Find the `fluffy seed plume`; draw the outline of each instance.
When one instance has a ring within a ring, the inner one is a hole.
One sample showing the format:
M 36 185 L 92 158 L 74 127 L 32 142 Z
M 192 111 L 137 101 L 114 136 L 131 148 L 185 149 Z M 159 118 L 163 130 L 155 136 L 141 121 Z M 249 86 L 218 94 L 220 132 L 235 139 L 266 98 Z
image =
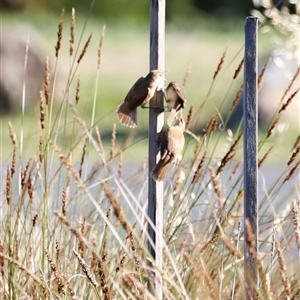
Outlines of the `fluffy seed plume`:
M 86 43 L 85 44 L 83 49 L 77 61 L 78 65 L 84 56 L 87 50 L 91 40 L 93 34 L 91 33 Z

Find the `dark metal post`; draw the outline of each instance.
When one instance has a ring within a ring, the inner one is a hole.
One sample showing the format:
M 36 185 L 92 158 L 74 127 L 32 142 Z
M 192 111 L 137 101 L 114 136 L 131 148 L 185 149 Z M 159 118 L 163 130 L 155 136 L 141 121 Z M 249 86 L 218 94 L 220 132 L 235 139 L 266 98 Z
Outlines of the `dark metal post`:
M 254 246 L 249 247 L 247 230 L 245 225 L 244 260 L 244 270 L 246 293 L 247 299 L 255 299 L 255 295 L 258 284 L 258 277 L 257 268 L 255 260 L 255 256 L 257 252 L 257 245 L 258 241 L 257 237 L 258 231 L 257 206 L 257 183 L 258 175 L 257 171 L 258 167 L 257 146 L 258 114 L 257 105 L 258 94 L 257 85 L 257 18 L 253 17 L 247 17 L 246 22 L 245 30 L 244 79 L 243 111 L 244 117 L 244 221 L 248 220 L 254 236 Z
M 152 224 L 148 223 L 148 233 L 151 240 L 148 243 L 148 248 L 150 253 L 155 261 L 156 267 L 161 270 L 163 263 L 163 182 L 156 182 L 152 179 L 151 172 L 159 158 L 159 144 L 160 134 L 162 130 L 164 121 L 163 106 L 163 91 L 157 91 L 150 102 L 149 119 L 149 172 L 148 195 L 148 215 L 155 227 L 153 229 Z M 165 46 L 165 0 L 150 0 L 150 70 L 157 69 L 163 71 L 165 68 L 164 64 Z M 158 272 L 150 273 L 153 277 L 153 281 L 151 280 L 148 285 L 150 290 L 155 294 L 156 299 L 162 300 L 162 278 Z M 163 87 L 163 81 L 159 89 Z

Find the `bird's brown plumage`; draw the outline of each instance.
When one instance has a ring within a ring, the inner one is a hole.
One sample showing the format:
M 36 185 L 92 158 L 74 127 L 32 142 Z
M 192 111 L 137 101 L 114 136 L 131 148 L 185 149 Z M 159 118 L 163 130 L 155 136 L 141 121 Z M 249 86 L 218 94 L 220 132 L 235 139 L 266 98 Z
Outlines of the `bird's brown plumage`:
M 116 108 L 117 115 L 120 122 L 124 125 L 133 128 L 137 126 L 137 107 L 140 106 L 144 107 L 146 103 L 150 101 L 154 94 L 157 88 L 164 73 L 157 70 L 152 70 L 147 76 L 139 78 L 131 88 L 127 94 L 123 103 Z
M 168 108 L 170 112 L 167 122 L 168 126 L 171 126 L 175 117 L 178 112 L 179 111 L 185 107 L 186 102 L 186 98 L 182 89 L 178 83 L 174 81 L 170 82 L 166 90 L 166 100 Z
M 162 132 L 160 149 L 161 153 L 161 158 L 152 171 L 152 177 L 157 181 L 162 181 L 165 177 L 168 170 L 169 165 L 179 158 L 181 154 L 185 142 L 184 133 L 185 125 L 184 121 L 181 116 L 178 121 L 178 125 L 171 126 Z

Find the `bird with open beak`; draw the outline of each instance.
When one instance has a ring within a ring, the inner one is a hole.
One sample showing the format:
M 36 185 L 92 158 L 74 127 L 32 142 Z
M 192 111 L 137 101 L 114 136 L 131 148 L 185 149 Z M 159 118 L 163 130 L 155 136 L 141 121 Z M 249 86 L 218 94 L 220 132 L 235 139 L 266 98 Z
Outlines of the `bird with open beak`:
M 139 78 L 131 88 L 125 98 L 124 102 L 116 108 L 116 112 L 119 120 L 122 124 L 131 128 L 137 127 L 137 107 L 141 106 L 143 108 L 145 107 L 146 103 L 148 103 L 154 95 L 154 94 L 163 78 L 164 72 L 156 70 L 152 70 L 147 76 Z
M 186 102 L 186 98 L 182 89 L 178 83 L 174 81 L 170 82 L 166 89 L 166 101 L 168 108 L 170 112 L 167 122 L 168 126 L 171 126 L 175 117 L 179 111 L 185 107 Z
M 184 146 L 185 140 L 184 136 L 185 124 L 184 120 L 181 115 L 176 121 L 176 124 L 167 128 L 167 129 L 162 132 L 160 144 L 161 157 L 160 159 L 152 171 L 152 176 L 155 181 L 162 181 L 165 177 L 169 168 L 170 164 L 177 160 L 180 156 Z

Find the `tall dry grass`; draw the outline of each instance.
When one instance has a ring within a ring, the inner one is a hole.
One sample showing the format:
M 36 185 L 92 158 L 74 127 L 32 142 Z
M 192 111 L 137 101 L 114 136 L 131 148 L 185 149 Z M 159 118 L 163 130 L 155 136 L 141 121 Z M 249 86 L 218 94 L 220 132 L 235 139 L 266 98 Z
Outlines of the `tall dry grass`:
M 148 290 L 146 283 L 153 284 L 148 262 L 152 260 L 147 250 L 147 159 L 140 165 L 126 165 L 126 151 L 132 146 L 133 133 L 129 132 L 124 144 L 119 145 L 116 125 L 112 125 L 111 145 L 108 150 L 103 144 L 101 134 L 101 122 L 95 121 L 99 75 L 101 64 L 102 46 L 105 41 L 105 26 L 100 35 L 96 72 L 92 114 L 88 122 L 81 115 L 80 78 L 77 72 L 78 66 L 83 63 L 92 35 L 85 42 L 79 37 L 77 44 L 75 10 L 72 10 L 69 48 L 70 60 L 69 79 L 61 101 L 55 106 L 55 92 L 57 67 L 60 62 L 60 46 L 65 34 L 63 10 L 59 23 L 57 44 L 55 48 L 56 61 L 52 67 L 46 57 L 44 85 L 41 89 L 38 106 L 40 115 L 32 123 L 40 127 L 39 134 L 29 137 L 34 150 L 28 161 L 23 157 L 20 143 L 24 142 L 12 124 L 8 124 L 12 153 L 2 180 L 0 255 L 0 293 L 4 299 L 156 299 Z M 156 270 L 162 274 L 164 299 L 244 299 L 248 288 L 244 284 L 243 261 L 243 232 L 248 229 L 249 245 L 254 243 L 249 228 L 243 229 L 243 174 L 241 159 L 238 153 L 242 147 L 242 129 L 240 124 L 235 132 L 225 130 L 227 120 L 223 120 L 219 113 L 213 115 L 200 136 L 193 133 L 199 119 L 205 112 L 205 106 L 226 62 L 226 50 L 216 67 L 207 96 L 198 107 L 190 108 L 187 117 L 186 143 L 182 159 L 168 176 L 164 188 L 164 268 Z M 297 178 L 299 171 L 299 135 L 291 149 L 287 149 L 284 165 L 271 186 L 266 186 L 261 175 L 262 190 L 259 201 L 259 250 L 254 256 L 258 267 L 261 283 L 257 288 L 258 299 L 300 299 L 300 220 L 299 184 Z M 281 115 L 293 99 L 285 96 L 265 135 L 260 138 L 260 155 L 259 168 L 263 168 L 276 145 L 285 142 L 280 135 L 274 133 Z M 241 76 L 243 65 L 241 61 L 232 77 L 232 83 Z M 232 103 L 233 108 L 240 99 L 242 86 Z M 220 148 L 224 149 L 222 157 L 215 156 Z M 188 79 L 189 69 L 184 78 L 184 87 Z M 260 85 L 263 80 L 264 69 L 259 79 Z M 262 153 L 263 145 L 268 146 L 268 150 Z

